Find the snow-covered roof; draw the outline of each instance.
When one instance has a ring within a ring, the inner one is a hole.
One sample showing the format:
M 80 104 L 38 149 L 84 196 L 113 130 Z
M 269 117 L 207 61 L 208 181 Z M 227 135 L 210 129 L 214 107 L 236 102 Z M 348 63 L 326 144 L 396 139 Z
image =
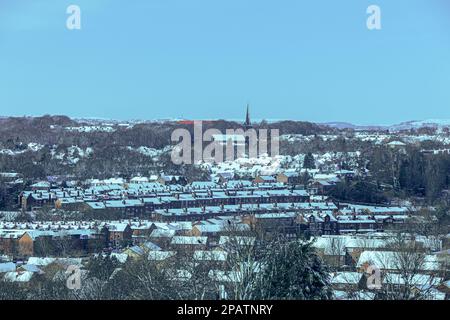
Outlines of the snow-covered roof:
M 256 239 L 255 237 L 241 236 L 221 236 L 219 239 L 219 245 L 224 246 L 231 244 L 231 245 L 235 244 L 243 246 L 246 245 L 252 245 L 254 244 Z
M 148 260 L 156 261 L 160 261 L 165 260 L 175 255 L 177 253 L 174 251 L 150 251 L 148 254 Z
M 42 271 L 38 266 L 31 264 L 27 263 L 29 264 L 25 264 L 19 267 L 23 269 L 26 271 L 36 273 L 42 273 Z
M 207 250 L 195 250 L 193 256 L 194 260 L 201 261 L 226 261 L 227 257 L 227 253 L 223 251 L 215 250 L 205 251 Z
M 415 274 L 405 279 L 405 277 L 400 274 L 396 273 L 385 273 L 383 276 L 382 283 L 385 284 L 402 285 L 406 284 L 406 282 L 410 285 L 412 285 L 420 288 L 424 288 L 428 289 L 430 287 L 437 286 L 441 284 L 443 279 L 439 277 L 436 277 L 432 275 L 422 274 Z
M 200 225 L 201 224 L 195 226 L 195 228 L 199 230 L 202 233 L 215 233 L 223 231 L 224 229 L 223 225 L 216 224 L 212 224 Z
M 336 272 L 331 274 L 331 283 L 334 284 L 343 284 L 354 285 L 358 284 L 361 279 L 363 275 L 362 273 L 354 272 Z
M 360 268 L 364 266 L 364 264 L 374 265 L 381 269 L 394 270 L 401 269 L 401 261 L 404 256 L 401 252 L 387 251 L 363 251 L 360 256 L 357 263 L 357 267 Z M 437 256 L 433 255 L 423 255 L 423 261 L 421 266 L 415 266 L 417 269 L 425 271 L 437 271 L 441 269 Z M 417 253 L 412 253 L 416 255 L 418 260 L 422 260 L 421 254 Z
M 11 262 L 7 262 L 5 263 L 0 263 L 0 273 L 4 273 L 14 271 L 16 270 L 16 266 L 15 263 Z
M 170 238 L 174 236 L 176 232 L 175 230 L 171 229 L 155 229 L 151 232 L 150 237 L 153 238 Z
M 333 290 L 334 299 L 337 300 L 374 300 L 376 294 L 375 292 L 367 291 L 359 290 L 361 291 L 352 292 L 348 292 L 340 290 Z
M 8 272 L 4 275 L 4 279 L 7 281 L 14 282 L 29 282 L 33 276 L 33 274 L 35 273 L 26 271 L 24 272 Z
M 196 236 L 174 236 L 171 241 L 171 244 L 175 244 L 180 245 L 178 244 L 185 245 L 206 245 L 208 237 L 202 236 L 194 237 Z
M 80 258 L 63 258 L 43 257 L 30 257 L 27 263 L 30 264 L 38 266 L 46 266 L 52 263 L 57 263 L 65 265 L 81 265 L 82 263 L 82 259 Z
M 387 144 L 390 146 L 406 146 L 406 144 L 404 142 L 400 141 L 392 141 Z
M 112 258 L 116 258 L 120 263 L 125 263 L 127 261 L 128 257 L 128 255 L 124 253 L 111 253 L 110 257 Z
M 232 271 L 214 270 L 210 270 L 208 274 L 208 277 L 215 281 L 224 282 L 236 282 L 234 283 L 240 282 L 242 278 L 242 274 L 238 271 Z

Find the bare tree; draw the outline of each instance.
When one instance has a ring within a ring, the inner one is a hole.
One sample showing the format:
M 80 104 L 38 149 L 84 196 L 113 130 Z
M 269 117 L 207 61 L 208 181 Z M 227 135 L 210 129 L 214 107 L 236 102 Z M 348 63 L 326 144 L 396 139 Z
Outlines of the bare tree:
M 438 276 L 439 267 L 436 261 L 430 261 L 428 256 L 424 253 L 422 247 L 405 235 L 399 233 L 386 247 L 392 251 L 379 252 L 376 263 L 380 269 L 384 270 L 382 282 L 382 287 L 379 297 L 383 299 L 394 300 L 417 300 L 428 299 L 431 293 L 441 280 Z
M 345 256 L 346 250 L 346 241 L 344 237 L 338 236 L 332 236 L 327 239 L 327 247 L 324 249 L 331 255 L 330 260 L 331 266 L 336 270 L 340 268 L 344 263 Z

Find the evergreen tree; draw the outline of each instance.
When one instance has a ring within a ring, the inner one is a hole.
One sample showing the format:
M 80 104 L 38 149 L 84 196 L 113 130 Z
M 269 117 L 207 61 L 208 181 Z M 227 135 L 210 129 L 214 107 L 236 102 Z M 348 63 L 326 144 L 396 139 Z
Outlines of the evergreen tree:
M 303 243 L 299 241 L 292 241 L 288 242 L 282 242 L 277 245 L 272 246 L 269 257 L 264 261 L 261 278 L 260 289 L 262 299 L 286 299 L 309 300 L 324 300 L 332 298 L 332 294 L 328 270 L 317 255 L 315 253 L 311 243 Z
M 315 162 L 314 158 L 311 152 L 308 152 L 305 156 L 303 164 L 303 168 L 310 169 L 316 169 Z

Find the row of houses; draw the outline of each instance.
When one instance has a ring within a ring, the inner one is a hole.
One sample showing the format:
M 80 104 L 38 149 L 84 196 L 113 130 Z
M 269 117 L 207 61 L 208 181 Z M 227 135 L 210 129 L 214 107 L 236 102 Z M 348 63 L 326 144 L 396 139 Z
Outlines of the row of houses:
M 230 217 L 221 217 L 207 220 L 194 224 L 190 222 L 163 223 L 146 220 L 132 221 L 128 220 L 101 222 L 40 222 L 26 223 L 0 222 L 0 253 L 18 259 L 35 255 L 40 256 L 52 255 L 56 256 L 69 255 L 85 256 L 89 254 L 103 251 L 109 252 L 135 245 L 151 242 L 165 248 L 171 243 L 175 243 L 176 236 L 186 240 L 193 239 L 209 239 L 200 244 L 208 247 L 213 246 L 218 242 L 220 236 L 227 233 L 227 227 L 231 224 L 235 225 L 234 231 L 248 232 L 251 228 L 239 219 L 230 219 Z
M 379 231 L 384 229 L 387 224 L 403 223 L 408 217 L 409 213 L 408 209 L 403 207 L 365 206 L 346 204 L 339 204 L 339 207 L 324 196 L 310 195 L 306 190 L 289 189 L 283 186 L 266 184 L 257 186 L 239 181 L 234 185 L 215 189 L 211 183 L 199 182 L 191 184 L 189 188 L 172 186 L 168 189 L 160 184 L 150 183 L 141 183 L 128 186 L 113 185 L 92 187 L 85 190 L 71 188 L 59 189 L 52 189 L 48 191 L 23 191 L 18 199 L 24 207 L 54 205 L 60 209 L 84 211 L 100 214 L 104 217 L 111 213 L 117 213 L 121 217 L 146 217 L 156 221 L 197 221 L 225 215 L 233 216 L 254 215 L 274 213 L 295 215 L 314 212 L 323 213 L 331 212 L 331 215 L 315 215 L 308 219 L 314 234 L 318 233 L 324 224 L 331 226 L 324 234 L 350 233 L 368 231 Z
M 260 175 L 251 180 L 220 179 L 216 181 L 197 181 L 187 184 L 186 179 L 181 176 L 162 175 L 154 181 L 144 177 L 136 177 L 127 181 L 122 178 L 114 178 L 103 180 L 94 179 L 89 181 L 87 188 L 77 187 L 72 183 L 63 187 L 47 181 L 40 181 L 31 185 L 30 190 L 23 191 L 19 196 L 19 204 L 25 209 L 30 209 L 34 206 L 39 207 L 51 204 L 52 205 L 59 200 L 57 206 L 73 206 L 83 202 L 99 200 L 110 200 L 133 199 L 153 197 L 164 197 L 186 198 L 184 205 L 198 206 L 211 204 L 211 202 L 218 202 L 217 198 L 223 198 L 223 194 L 232 197 L 233 193 L 238 197 L 244 196 L 235 193 L 241 191 L 261 192 L 270 189 L 290 190 L 298 185 L 303 176 L 301 172 L 286 170 L 274 176 Z M 307 189 L 312 193 L 322 193 L 324 185 L 332 185 L 340 181 L 340 177 L 354 175 L 353 171 L 341 170 L 333 174 L 322 174 L 312 169 L 304 173 L 311 171 L 313 178 Z M 213 198 L 207 203 L 201 202 L 196 205 L 190 204 L 191 200 L 189 195 Z M 271 202 L 279 199 L 270 199 Z M 207 192 L 207 196 L 202 195 Z
M 360 255 L 365 251 L 389 251 L 395 242 L 396 233 L 387 232 L 373 232 L 371 233 L 364 233 L 349 235 L 325 235 L 314 237 L 314 242 L 313 246 L 317 249 L 319 255 L 331 265 L 338 266 L 355 266 L 360 260 Z M 408 235 L 404 234 L 403 236 L 420 251 L 426 253 L 430 253 L 447 252 L 442 250 L 444 247 L 444 243 L 442 239 L 437 237 L 427 237 L 415 235 Z
M 34 228 L 29 227 L 25 228 L 4 228 L 0 229 L 0 253 L 19 259 L 36 255 L 41 256 L 52 255 L 56 256 L 75 255 L 81 256 L 113 247 L 130 245 L 132 242 L 132 231 L 128 223 L 105 223 L 104 224 L 87 228 L 63 228 L 55 229 L 42 227 L 38 226 Z
M 21 192 L 18 199 L 21 206 L 25 211 L 36 207 L 53 206 L 64 209 L 83 209 L 124 208 L 128 212 L 136 214 L 153 211 L 157 209 L 192 207 L 199 207 L 209 205 L 220 205 L 256 203 L 293 202 L 307 201 L 309 194 L 304 190 L 289 189 L 277 184 L 258 186 L 235 184 L 231 187 L 222 187 L 212 188 L 208 182 L 198 182 L 187 187 L 179 186 L 173 186 L 169 188 L 157 183 L 98 186 L 86 189 L 76 188 L 59 188 L 44 190 L 29 190 Z
M 13 262 L 12 261 L 4 262 L 0 261 L 0 280 L 19 283 L 25 285 L 31 281 L 36 275 L 43 275 L 47 269 L 54 266 L 60 270 L 60 274 L 64 274 L 69 266 L 75 266 L 81 268 L 83 267 L 83 259 L 79 258 L 74 258 L 34 257 L 30 257 L 23 261 Z
M 418 296 L 420 295 L 420 299 L 433 300 L 448 300 L 450 297 L 450 282 L 445 280 L 441 277 L 436 277 L 425 274 L 419 274 L 412 276 L 408 279 L 396 273 L 384 272 L 380 275 L 380 281 L 377 288 L 370 288 L 370 275 L 366 273 L 344 271 L 342 272 L 334 272 L 330 273 L 330 277 L 334 295 L 336 300 L 369 300 L 393 298 L 385 295 L 391 294 L 401 296 L 400 292 L 411 292 L 411 294 Z M 407 297 L 403 297 L 405 300 Z
M 27 256 L 49 252 L 60 254 L 67 251 L 85 254 L 105 249 L 137 244 L 150 240 L 157 242 L 167 242 L 167 238 L 175 235 L 198 236 L 206 236 L 214 240 L 230 231 L 230 225 L 241 231 L 256 231 L 264 233 L 281 233 L 291 237 L 331 235 L 381 232 L 388 228 L 394 223 L 402 223 L 407 218 L 403 215 L 364 215 L 353 212 L 352 215 L 342 214 L 332 202 L 301 202 L 299 203 L 290 203 L 246 205 L 231 205 L 227 206 L 179 209 L 156 210 L 152 220 L 130 219 L 117 221 L 71 222 L 35 222 L 29 223 L 7 222 L 0 222 L 0 253 L 16 256 Z

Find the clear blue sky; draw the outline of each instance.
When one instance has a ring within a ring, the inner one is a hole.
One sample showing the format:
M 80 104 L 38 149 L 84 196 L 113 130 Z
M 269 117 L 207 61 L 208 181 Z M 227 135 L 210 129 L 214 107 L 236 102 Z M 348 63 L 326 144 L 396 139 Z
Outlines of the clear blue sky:
M 413 119 L 450 118 L 450 0 L 307 0 L 129 0 L 0 0 L 0 115 L 25 115 L 64 114 L 75 117 L 94 117 L 128 119 L 158 119 L 162 118 L 213 119 L 217 118 L 244 119 L 245 104 L 250 103 L 252 118 L 305 120 L 318 122 L 344 121 L 362 124 L 390 124 Z M 78 4 L 82 11 L 82 31 L 66 30 L 66 9 L 69 4 Z M 380 5 L 382 12 L 382 31 L 369 31 L 366 27 L 366 8 L 371 4 Z

